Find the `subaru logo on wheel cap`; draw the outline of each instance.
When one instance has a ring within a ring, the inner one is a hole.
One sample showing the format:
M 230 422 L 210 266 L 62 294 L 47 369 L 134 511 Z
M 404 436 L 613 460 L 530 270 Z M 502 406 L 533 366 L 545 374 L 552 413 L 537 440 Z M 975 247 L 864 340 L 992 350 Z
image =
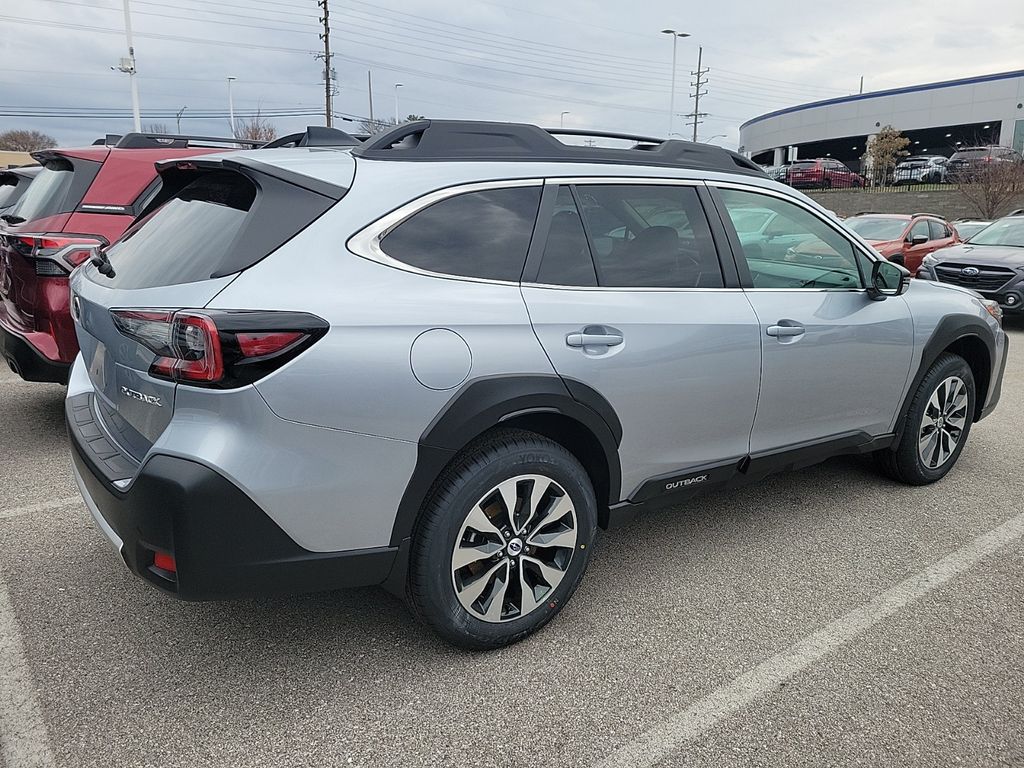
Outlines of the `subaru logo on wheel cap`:
M 960 274 L 967 277 L 974 277 L 980 275 L 980 269 L 976 267 L 971 266 L 961 269 Z

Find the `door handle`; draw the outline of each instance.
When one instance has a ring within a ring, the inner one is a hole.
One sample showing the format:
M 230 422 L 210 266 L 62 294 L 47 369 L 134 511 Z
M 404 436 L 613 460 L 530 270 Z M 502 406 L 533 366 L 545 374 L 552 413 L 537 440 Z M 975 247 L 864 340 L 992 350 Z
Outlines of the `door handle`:
M 595 333 L 576 332 L 566 335 L 566 344 L 571 347 L 578 348 L 592 346 L 616 346 L 623 343 L 623 338 L 622 334 L 606 333 L 601 334 Z
M 802 335 L 806 332 L 804 327 L 795 325 L 773 325 L 768 327 L 766 331 L 767 335 L 774 337 L 793 337 Z

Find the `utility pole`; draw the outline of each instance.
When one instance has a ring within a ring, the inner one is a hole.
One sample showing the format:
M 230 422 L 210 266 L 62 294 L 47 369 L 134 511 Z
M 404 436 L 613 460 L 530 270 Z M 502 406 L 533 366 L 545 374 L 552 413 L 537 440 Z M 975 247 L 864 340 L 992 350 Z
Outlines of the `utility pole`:
M 369 121 L 371 126 L 375 125 L 373 110 L 372 85 L 372 71 L 368 69 L 367 74 L 368 89 L 369 111 Z
M 325 30 L 319 35 L 324 44 L 324 53 L 316 58 L 322 58 L 324 62 L 325 104 L 326 127 L 332 127 L 333 121 L 333 82 L 332 55 L 330 49 L 329 0 L 318 0 L 318 6 L 322 8 L 323 14 L 320 20 Z
M 860 78 L 859 94 L 863 94 L 864 78 L 862 75 Z
M 128 58 L 122 58 L 118 70 L 129 75 L 132 103 L 134 126 L 134 132 L 141 132 L 141 124 L 139 100 L 137 85 L 135 78 L 136 72 L 136 63 L 132 39 L 131 19 L 130 15 L 129 0 L 124 0 L 125 31 L 128 49 Z
M 697 142 L 698 126 L 703 122 L 700 118 L 707 116 L 707 113 L 700 112 L 699 105 L 700 97 L 707 94 L 706 90 L 701 90 L 708 82 L 705 76 L 709 71 L 709 69 L 702 69 L 702 47 L 698 48 L 698 66 L 696 71 L 691 73 L 696 79 L 690 84 L 696 88 L 693 94 L 694 102 L 694 109 L 692 113 L 686 115 L 686 117 L 692 118 L 692 128 L 693 126 L 692 141 Z

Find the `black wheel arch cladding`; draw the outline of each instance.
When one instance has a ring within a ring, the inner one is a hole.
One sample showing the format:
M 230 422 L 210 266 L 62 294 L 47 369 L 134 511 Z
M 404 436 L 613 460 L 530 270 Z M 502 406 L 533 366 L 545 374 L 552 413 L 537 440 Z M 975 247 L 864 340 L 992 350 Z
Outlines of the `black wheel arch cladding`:
M 392 532 L 391 545 L 398 546 L 410 536 L 423 502 L 446 466 L 466 444 L 490 429 L 506 424 L 513 426 L 519 417 L 550 414 L 571 420 L 589 432 L 601 447 L 608 472 L 608 499 L 598 499 L 601 505 L 613 504 L 619 499 L 621 478 L 618 449 L 622 436 L 621 424 L 613 408 L 600 394 L 581 382 L 552 375 L 496 376 L 479 378 L 464 384 L 424 431 L 419 441 L 416 465 L 400 502 Z
M 955 314 L 944 317 L 936 327 L 924 348 L 918 368 L 904 395 L 898 415 L 896 426 L 897 440 L 902 433 L 905 418 L 915 394 L 930 369 L 944 352 L 949 351 L 965 358 L 975 377 L 976 402 L 973 422 L 980 418 L 986 400 L 993 374 L 993 365 L 997 358 L 995 335 L 982 319 L 971 315 Z M 983 355 L 978 354 L 983 349 Z

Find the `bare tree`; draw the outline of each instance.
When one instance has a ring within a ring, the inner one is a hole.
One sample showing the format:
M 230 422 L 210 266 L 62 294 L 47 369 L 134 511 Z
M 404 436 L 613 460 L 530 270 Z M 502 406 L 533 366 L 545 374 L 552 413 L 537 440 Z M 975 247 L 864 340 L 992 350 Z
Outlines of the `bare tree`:
M 172 133 L 166 123 L 158 122 L 154 122 L 150 123 L 142 124 L 142 132 L 149 134 L 167 134 Z
M 57 143 L 56 139 L 46 134 L 32 130 L 11 130 L 0 134 L 0 150 L 29 152 L 54 147 Z
M 898 161 L 910 153 L 905 148 L 910 145 L 910 139 L 904 136 L 891 125 L 886 125 L 869 141 L 866 152 L 862 157 L 862 171 L 866 171 L 871 183 L 876 186 L 884 186 L 887 182 L 893 169 Z
M 359 121 L 359 130 L 364 133 L 372 134 L 384 131 L 397 125 L 399 123 L 392 117 L 379 119 L 371 121 L 367 119 Z M 425 119 L 423 115 L 418 115 L 410 114 L 400 122 L 405 123 Z
M 236 137 L 242 139 L 267 142 L 277 138 L 277 133 L 276 129 L 271 122 L 261 116 L 259 109 L 253 117 L 247 119 L 243 119 L 237 122 L 236 131 Z
M 983 219 L 993 219 L 1008 212 L 1019 200 L 1024 199 L 1024 164 L 1004 161 L 992 161 L 961 175 L 957 181 L 959 192 L 974 208 Z

